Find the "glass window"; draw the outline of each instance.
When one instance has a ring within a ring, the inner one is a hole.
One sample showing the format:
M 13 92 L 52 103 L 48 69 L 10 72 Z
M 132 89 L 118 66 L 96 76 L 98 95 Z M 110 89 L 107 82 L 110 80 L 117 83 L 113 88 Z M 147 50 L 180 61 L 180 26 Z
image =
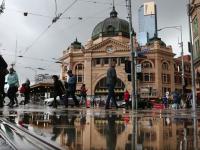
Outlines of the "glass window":
M 83 76 L 82 75 L 78 75 L 77 77 L 77 81 L 78 83 L 82 83 L 83 81 Z
M 77 67 L 78 70 L 83 70 L 83 65 L 82 64 L 78 64 Z
M 104 58 L 104 64 L 109 64 L 109 59 L 108 58 Z
M 101 63 L 101 59 L 100 58 L 96 58 L 96 65 L 102 64 Z
M 148 74 L 144 74 L 144 81 L 149 81 L 150 76 L 149 78 L 150 75 Z
M 112 58 L 111 60 L 116 62 L 117 64 L 117 58 Z
M 168 74 L 162 74 L 162 82 L 165 83 L 170 83 L 170 75 Z
M 198 20 L 196 16 L 193 21 L 193 35 L 195 39 L 198 35 Z
M 121 57 L 120 60 L 121 64 L 124 64 L 125 62 L 125 57 Z
M 75 74 L 77 81 L 77 83 L 83 83 L 84 81 L 84 65 L 82 64 L 78 64 L 77 66 L 76 64 L 75 70 Z
M 155 81 L 155 74 L 153 73 L 144 73 L 144 79 L 143 77 L 144 80 L 142 81 L 146 82 L 150 82 Z
M 162 65 L 162 69 L 164 70 L 168 70 L 168 65 L 165 61 Z
M 144 61 L 142 64 L 142 68 L 146 69 L 147 68 L 152 68 L 152 64 L 148 61 Z

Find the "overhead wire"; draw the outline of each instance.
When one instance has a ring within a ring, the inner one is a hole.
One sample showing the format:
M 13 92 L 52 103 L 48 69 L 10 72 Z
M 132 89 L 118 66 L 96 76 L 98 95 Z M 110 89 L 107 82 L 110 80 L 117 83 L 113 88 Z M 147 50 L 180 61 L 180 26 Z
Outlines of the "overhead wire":
M 67 12 L 78 0 L 74 0 L 59 16 L 56 16 L 57 18 L 55 22 L 53 20 L 52 22 L 49 26 L 48 24 L 48 27 L 34 40 L 25 50 L 23 54 L 24 56 L 26 52 L 27 53 L 29 49 L 30 51 L 31 46 L 32 48 L 34 44 L 46 33 L 57 20 L 59 20 L 61 16 Z
M 91 0 L 79 0 L 77 1 L 91 3 L 96 4 L 107 5 L 111 5 L 112 7 L 113 3 L 109 2 L 103 2 Z M 116 3 L 115 2 L 115 6 L 125 6 L 127 5 Z
M 35 43 L 48 31 L 53 24 L 49 24 L 51 25 L 48 25 L 47 29 L 46 27 L 45 29 L 32 43 L 26 48 L 22 55 L 25 55 L 28 51 L 31 47 L 32 48 Z
M 30 57 L 26 56 L 17 56 L 18 58 L 25 59 L 33 60 L 37 61 L 46 62 L 52 62 L 50 63 L 54 62 L 54 61 L 41 58 Z M 14 58 L 15 54 L 7 53 L 1 53 L 1 55 L 8 56 L 13 56 Z

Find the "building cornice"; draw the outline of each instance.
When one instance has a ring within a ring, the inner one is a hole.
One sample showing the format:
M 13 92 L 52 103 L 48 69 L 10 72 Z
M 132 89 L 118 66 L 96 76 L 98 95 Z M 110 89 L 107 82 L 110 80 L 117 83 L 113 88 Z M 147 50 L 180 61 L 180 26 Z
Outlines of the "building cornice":
M 92 46 L 87 48 L 86 51 L 86 52 L 89 51 L 97 49 L 104 46 L 109 43 L 111 43 L 122 46 L 128 49 L 129 49 L 129 46 L 128 45 L 123 43 L 111 38 L 109 38 L 105 40 L 100 43 L 93 45 Z

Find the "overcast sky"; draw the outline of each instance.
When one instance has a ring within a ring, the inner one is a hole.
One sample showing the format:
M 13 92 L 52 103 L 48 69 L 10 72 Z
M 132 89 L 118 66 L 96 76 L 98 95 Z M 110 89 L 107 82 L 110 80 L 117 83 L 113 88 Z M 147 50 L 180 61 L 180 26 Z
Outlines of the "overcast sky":
M 23 55 L 23 58 L 17 58 L 16 68 L 21 82 L 26 78 L 30 78 L 32 80 L 35 73 L 39 74 L 40 73 L 59 74 L 60 70 L 59 65 L 54 63 L 52 58 L 58 58 L 62 56 L 62 51 L 68 47 L 75 39 L 77 37 L 80 42 L 84 45 L 91 37 L 92 31 L 96 24 L 108 17 L 110 12 L 112 9 L 112 0 L 79 0 L 61 17 L 71 17 L 71 19 L 61 19 L 50 27 L 38 40 L 36 40 L 41 33 L 50 25 L 55 14 L 55 0 L 5 0 L 6 6 L 5 12 L 0 15 L 0 53 L 2 53 L 6 61 L 10 64 L 15 61 L 16 40 L 17 42 L 17 55 Z M 188 0 L 156 0 L 158 11 L 158 28 L 167 27 L 165 26 L 183 25 L 184 52 L 187 53 L 187 43 L 189 38 L 186 6 Z M 167 45 L 172 45 L 174 53 L 180 56 L 180 49 L 178 45 L 178 39 L 180 39 L 180 31 L 169 29 L 159 33 L 159 35 Z M 151 0 L 132 0 L 133 26 L 136 32 L 138 31 L 138 9 L 144 2 L 153 1 Z M 127 10 L 125 6 L 125 0 L 115 0 L 116 8 L 120 18 L 127 19 Z M 57 0 L 58 7 L 57 13 L 63 12 L 74 0 Z M 37 70 L 37 72 L 29 69 L 25 69 L 25 67 L 39 68 L 38 67 L 47 69 L 44 71 Z M 29 14 L 26 18 L 22 12 L 27 12 L 35 14 L 40 14 L 43 16 L 37 16 Z M 79 21 L 78 17 L 82 17 L 83 19 Z M 31 46 L 26 53 L 25 50 L 30 46 Z M 2 0 L 0 0 L 1 4 Z

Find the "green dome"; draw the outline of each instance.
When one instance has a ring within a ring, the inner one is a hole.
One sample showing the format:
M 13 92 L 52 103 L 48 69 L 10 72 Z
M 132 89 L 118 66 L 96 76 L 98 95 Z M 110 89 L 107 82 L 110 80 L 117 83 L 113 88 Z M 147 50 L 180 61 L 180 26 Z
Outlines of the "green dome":
M 121 19 L 120 20 L 117 16 L 118 13 L 115 11 L 115 7 L 113 7 L 113 9 L 111 13 L 110 12 L 110 17 L 105 19 L 105 20 L 97 24 L 94 29 L 92 33 L 92 39 L 95 40 L 95 39 L 99 38 L 100 34 L 103 37 L 111 37 L 119 35 L 120 32 L 123 35 L 121 36 L 129 37 L 129 25 L 128 21 Z

